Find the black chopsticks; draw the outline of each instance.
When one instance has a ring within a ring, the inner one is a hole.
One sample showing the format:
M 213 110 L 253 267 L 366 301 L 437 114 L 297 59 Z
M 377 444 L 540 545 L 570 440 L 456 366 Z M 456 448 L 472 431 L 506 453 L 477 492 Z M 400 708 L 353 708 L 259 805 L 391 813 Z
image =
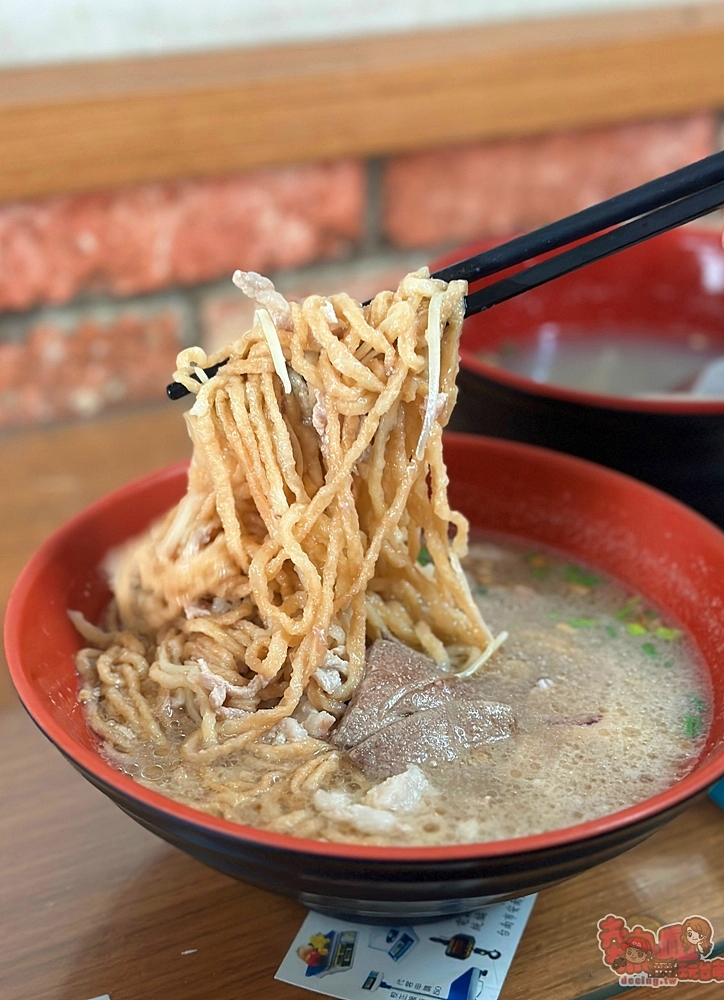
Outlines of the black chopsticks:
M 724 204 L 724 180 L 710 187 L 643 216 L 539 263 L 468 295 L 466 299 L 466 317 L 481 312 L 526 291 L 639 243 L 711 212 Z
M 191 393 L 185 386 L 178 382 L 172 382 L 166 386 L 167 397 L 172 400 L 179 399 Z M 213 377 L 227 362 L 225 359 L 203 370 L 208 378 Z M 193 378 L 200 382 L 202 381 L 196 375 L 192 375 Z
M 466 317 L 484 311 L 519 294 L 707 214 L 724 205 L 724 152 L 719 152 L 685 167 L 494 248 L 439 270 L 432 276 L 447 281 L 463 279 L 471 283 L 606 230 L 596 237 L 471 293 L 466 298 Z M 175 382 L 166 387 L 169 398 L 176 399 L 189 394 L 184 386 Z M 211 378 L 226 362 L 222 361 L 204 371 Z
M 455 263 L 436 272 L 434 276 L 446 281 L 462 278 L 470 283 L 526 261 L 541 254 L 552 251 L 662 207 L 724 180 L 724 152 L 720 152 L 529 233 L 523 235 L 475 256 Z

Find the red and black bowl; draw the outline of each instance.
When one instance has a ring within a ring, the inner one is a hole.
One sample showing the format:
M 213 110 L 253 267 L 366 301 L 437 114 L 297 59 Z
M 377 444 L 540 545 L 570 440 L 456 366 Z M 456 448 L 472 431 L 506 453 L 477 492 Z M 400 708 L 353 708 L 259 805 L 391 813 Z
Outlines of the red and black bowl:
M 713 722 L 706 746 L 693 770 L 669 789 L 625 810 L 576 826 L 512 840 L 448 846 L 396 848 L 327 843 L 262 831 L 206 815 L 142 786 L 107 763 L 77 701 L 78 682 L 73 657 L 81 643 L 68 618 L 67 608 L 78 609 L 95 621 L 110 596 L 99 566 L 108 550 L 139 532 L 183 495 L 187 469 L 180 464 L 133 483 L 93 504 L 50 538 L 29 562 L 12 592 L 4 635 L 11 674 L 24 706 L 41 730 L 85 777 L 146 828 L 219 871 L 291 897 L 316 910 L 365 920 L 422 920 L 469 910 L 485 903 L 542 889 L 610 858 L 640 842 L 673 817 L 724 774 L 724 535 L 701 517 L 669 497 L 637 481 L 589 463 L 535 447 L 481 437 L 450 434 L 445 441 L 452 503 L 466 514 L 474 527 L 555 549 L 578 561 L 598 567 L 644 596 L 690 632 L 712 681 Z
M 604 342 L 610 337 L 645 339 L 672 348 L 704 343 L 724 357 L 724 258 L 719 231 L 684 227 L 663 235 L 528 292 L 467 320 L 463 329 L 458 401 L 451 422 L 451 429 L 522 441 L 583 457 L 639 478 L 680 499 L 724 527 L 724 399 L 709 400 L 686 397 L 637 398 L 601 394 L 539 382 L 489 361 L 534 342 L 544 327 L 556 326 L 561 343 L 569 339 Z M 490 241 L 459 250 L 432 264 L 434 270 L 495 245 Z

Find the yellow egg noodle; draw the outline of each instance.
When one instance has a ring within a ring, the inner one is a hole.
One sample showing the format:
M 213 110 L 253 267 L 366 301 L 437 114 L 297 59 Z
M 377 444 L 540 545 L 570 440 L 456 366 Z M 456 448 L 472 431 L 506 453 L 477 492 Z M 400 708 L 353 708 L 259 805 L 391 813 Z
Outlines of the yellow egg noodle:
M 468 522 L 449 507 L 441 434 L 453 408 L 466 283 L 437 281 L 424 269 L 406 276 L 395 291 L 381 292 L 365 307 L 344 294 L 287 302 L 266 278 L 237 271 L 233 281 L 259 303 L 252 328 L 231 345 L 208 357 L 199 347 L 182 351 L 174 377 L 197 397 L 186 419 L 194 447 L 186 496 L 142 537 L 113 555 L 109 568 L 114 598 L 103 630 L 71 615 L 90 646 L 77 655 L 88 721 L 120 763 L 142 739 L 160 755 L 181 741 L 181 758 L 209 766 L 208 783 L 219 797 L 221 813 L 231 815 L 240 797 L 271 789 L 278 777 L 273 763 L 294 763 L 286 785 L 319 784 L 330 769 L 346 766 L 324 740 L 364 675 L 366 643 L 387 635 L 424 652 L 445 669 L 470 677 L 499 645 L 482 620 L 459 562 L 467 550 Z M 234 781 L 224 779 L 223 765 L 234 761 Z M 210 379 L 203 369 L 229 358 Z M 242 764 L 234 753 L 246 748 Z M 186 720 L 179 733 L 179 710 Z M 186 801 L 200 802 L 191 790 Z

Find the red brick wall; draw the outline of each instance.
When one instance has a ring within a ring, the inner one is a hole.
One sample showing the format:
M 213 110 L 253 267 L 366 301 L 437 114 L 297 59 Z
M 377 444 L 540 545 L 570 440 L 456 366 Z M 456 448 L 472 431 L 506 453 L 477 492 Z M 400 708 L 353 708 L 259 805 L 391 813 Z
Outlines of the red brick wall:
M 227 279 L 236 267 L 273 274 L 288 295 L 347 288 L 362 299 L 443 248 L 487 235 L 500 236 L 532 228 L 711 153 L 716 148 L 716 114 L 702 114 L 683 119 L 625 125 L 591 131 L 427 151 L 395 158 L 379 166 L 348 161 L 263 171 L 227 178 L 147 185 L 100 194 L 68 196 L 0 206 L 0 429 L 97 414 L 104 409 L 161 397 L 178 349 L 194 341 L 216 348 L 250 319 L 251 309 Z
M 437 150 L 401 157 L 386 165 L 383 190 L 385 233 L 397 246 L 425 246 L 529 230 L 569 214 L 714 152 L 715 116 L 704 114 L 686 119 L 626 125 L 592 131 Z

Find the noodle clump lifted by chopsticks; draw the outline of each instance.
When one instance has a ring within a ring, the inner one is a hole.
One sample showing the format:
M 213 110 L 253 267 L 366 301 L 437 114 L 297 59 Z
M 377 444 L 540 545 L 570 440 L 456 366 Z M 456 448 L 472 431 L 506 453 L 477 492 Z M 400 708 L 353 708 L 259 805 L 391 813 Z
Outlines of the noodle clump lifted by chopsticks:
M 223 351 L 208 357 L 198 347 L 181 352 L 175 377 L 197 396 L 186 418 L 194 447 L 186 496 L 142 537 L 114 555 L 110 581 L 115 599 L 104 631 L 73 615 L 76 625 L 93 647 L 78 654 L 84 700 L 91 725 L 121 754 L 141 738 L 163 744 L 174 710 L 185 710 L 189 720 L 182 750 L 187 758 L 217 760 L 252 742 L 282 753 L 286 734 L 313 718 L 303 736 L 319 741 L 339 717 L 364 674 L 366 642 L 388 635 L 427 653 L 442 667 L 469 677 L 497 646 L 478 611 L 459 563 L 467 548 L 467 521 L 449 507 L 441 434 L 453 407 L 466 283 L 433 280 L 425 269 L 406 276 L 396 292 L 382 292 L 364 307 L 345 294 L 287 303 L 266 279 L 237 271 L 234 281 L 260 303 L 252 328 Z M 209 380 L 202 369 L 228 358 L 228 362 Z

